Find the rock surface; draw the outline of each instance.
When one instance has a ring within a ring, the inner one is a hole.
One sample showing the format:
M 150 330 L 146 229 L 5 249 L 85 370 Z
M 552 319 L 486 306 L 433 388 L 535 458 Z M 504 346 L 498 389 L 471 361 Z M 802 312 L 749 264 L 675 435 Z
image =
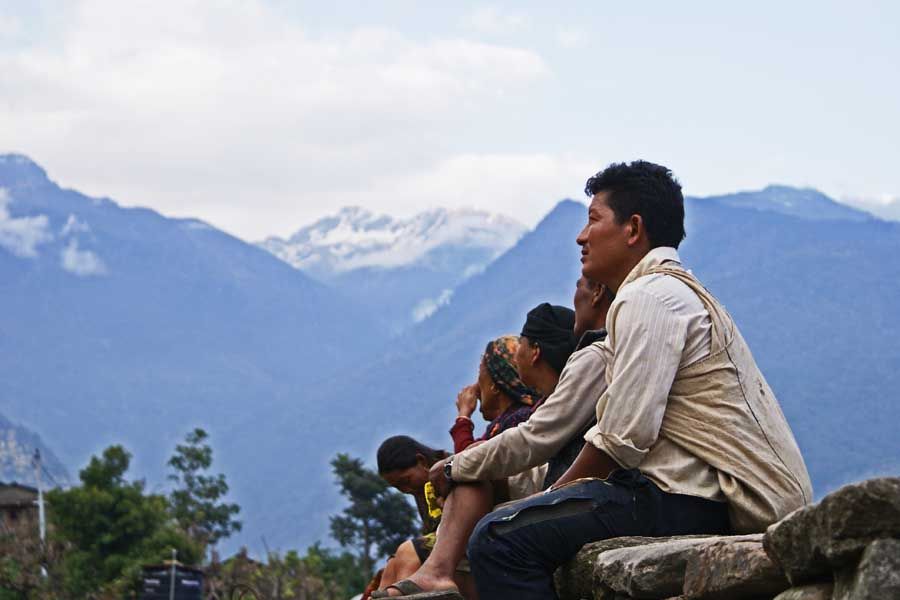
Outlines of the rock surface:
M 760 535 L 749 536 L 713 536 L 705 538 L 685 539 L 607 551 L 599 554 L 594 572 L 595 590 L 602 589 L 607 596 L 599 596 L 605 600 L 609 596 L 607 592 L 614 591 L 635 598 L 662 598 L 676 596 L 682 594 L 686 569 L 689 561 L 695 558 L 701 549 L 722 540 L 760 542 Z
M 900 537 L 900 477 L 873 479 L 844 487 L 828 495 L 817 505 L 802 508 L 768 528 L 764 541 L 767 553 L 785 572 L 789 581 L 794 585 L 821 579 L 832 569 L 853 565 L 869 543 L 878 538 Z
M 802 586 L 789 588 L 774 598 L 774 600 L 832 600 L 834 583 L 829 582 L 827 583 L 811 584 Z
M 684 577 L 683 592 L 684 596 L 689 599 L 726 600 L 760 597 L 770 597 L 788 588 L 789 584 L 780 568 L 769 557 L 762 546 L 762 534 L 751 540 L 738 541 L 728 538 L 701 546 L 694 557 L 689 559 Z
M 856 569 L 845 569 L 835 575 L 834 600 L 875 600 L 900 599 L 900 540 L 892 539 L 881 539 L 873 542 L 866 548 Z
M 607 540 L 585 546 L 572 562 L 556 571 L 556 584 L 561 600 L 862 600 L 867 599 L 900 600 L 900 477 L 874 479 L 847 486 L 825 497 L 818 505 L 805 507 L 789 515 L 762 534 L 735 536 L 682 536 L 670 538 L 629 537 Z
M 642 537 L 638 536 L 623 537 L 600 541 L 585 545 L 574 559 L 558 569 L 555 575 L 556 586 L 560 600 L 578 600 L 591 599 L 595 597 L 594 586 L 594 574 L 596 559 L 600 554 L 609 550 L 687 539 L 709 539 L 707 535 L 695 535 L 691 536 L 677 536 L 665 538 Z M 596 596 L 600 600 L 607 600 L 607 597 Z

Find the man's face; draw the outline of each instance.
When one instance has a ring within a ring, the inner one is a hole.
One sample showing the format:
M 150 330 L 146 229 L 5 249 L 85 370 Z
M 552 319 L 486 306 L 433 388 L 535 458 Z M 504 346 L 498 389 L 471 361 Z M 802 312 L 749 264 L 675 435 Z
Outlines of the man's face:
M 532 360 L 534 353 L 534 349 L 526 336 L 520 336 L 518 346 L 514 358 L 514 363 L 518 374 L 523 383 L 534 388 L 534 383 L 532 375 L 533 369 Z
M 608 284 L 618 271 L 617 267 L 627 260 L 628 240 L 630 233 L 630 227 L 627 221 L 620 224 L 616 222 L 615 214 L 607 203 L 609 192 L 601 191 L 593 196 L 588 211 L 588 221 L 576 240 L 582 249 L 582 275 L 598 283 Z

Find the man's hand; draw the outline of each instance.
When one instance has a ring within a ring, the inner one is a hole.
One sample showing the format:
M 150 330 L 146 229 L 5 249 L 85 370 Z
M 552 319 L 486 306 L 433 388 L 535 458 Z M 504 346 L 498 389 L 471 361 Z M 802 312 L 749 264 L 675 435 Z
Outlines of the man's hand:
M 471 417 L 477 405 L 480 393 L 480 388 L 477 383 L 465 387 L 460 391 L 457 397 L 456 404 L 458 411 L 458 416 L 465 417 Z
M 451 489 L 451 484 L 444 475 L 444 466 L 448 459 L 446 459 L 437 461 L 430 469 L 429 474 L 429 480 L 432 484 L 435 490 L 436 495 L 442 498 L 446 498 Z
M 604 452 L 598 449 L 591 444 L 586 442 L 578 456 L 569 468 L 548 491 L 552 491 L 572 481 L 583 478 L 607 478 L 611 472 L 620 466 Z

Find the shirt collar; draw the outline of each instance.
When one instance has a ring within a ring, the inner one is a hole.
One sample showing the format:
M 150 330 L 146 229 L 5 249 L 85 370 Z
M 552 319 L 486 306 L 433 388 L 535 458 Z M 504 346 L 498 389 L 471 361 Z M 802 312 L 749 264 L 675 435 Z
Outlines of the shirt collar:
M 672 247 L 662 246 L 651 249 L 629 273 L 620 286 L 619 291 L 626 285 L 643 276 L 652 268 L 668 262 L 681 263 L 677 250 Z
M 607 336 L 607 332 L 605 328 L 603 328 L 596 330 L 589 330 L 584 333 L 580 339 L 576 347 L 576 351 L 580 350 L 598 341 L 604 340 Z

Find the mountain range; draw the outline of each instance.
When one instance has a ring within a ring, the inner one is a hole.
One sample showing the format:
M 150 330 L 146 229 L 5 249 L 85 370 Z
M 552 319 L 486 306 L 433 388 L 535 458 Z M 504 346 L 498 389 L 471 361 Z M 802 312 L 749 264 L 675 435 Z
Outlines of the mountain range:
M 456 287 L 472 275 L 479 272 L 516 242 L 526 230 L 523 225 L 505 216 L 470 209 L 450 210 L 439 208 L 426 211 L 406 219 L 374 214 L 361 207 L 344 207 L 337 215 L 324 218 L 300 229 L 287 239 L 271 237 L 259 243 L 262 248 L 348 297 L 364 299 L 372 314 L 395 334 L 425 319 L 450 300 Z
M 327 536 L 327 517 L 341 507 L 327 462 L 336 452 L 351 452 L 372 462 L 376 446 L 389 434 L 406 433 L 447 448 L 457 389 L 474 378 L 480 353 L 490 337 L 518 332 L 527 309 L 544 300 L 569 305 L 579 267 L 575 236 L 586 218 L 583 202 L 559 202 L 531 232 L 510 229 L 514 244 L 481 268 L 461 272 L 449 299 L 424 318 L 395 327 L 376 316 L 367 295 L 347 293 L 333 284 L 339 273 L 307 271 L 196 220 L 169 219 L 147 209 L 129 209 L 58 187 L 37 165 L 21 156 L 0 157 L 0 410 L 1 414 L 39 434 L 69 469 L 81 468 L 90 453 L 120 441 L 135 453 L 135 474 L 162 483 L 162 467 L 176 440 L 195 424 L 211 430 L 218 468 L 226 472 L 235 500 L 243 507 L 244 534 L 225 545 L 259 547 L 262 536 L 274 548 L 298 548 Z M 811 472 L 818 496 L 849 480 L 900 470 L 900 440 L 894 430 L 900 411 L 896 390 L 900 384 L 900 314 L 895 303 L 900 294 L 900 226 L 838 204 L 816 191 L 774 186 L 759 191 L 686 201 L 688 237 L 680 250 L 684 261 L 732 312 L 791 422 Z M 366 266 L 350 263 L 343 273 L 407 268 L 373 259 Z M 345 222 L 363 223 L 371 219 L 357 209 L 343 212 Z M 315 251 L 336 261 L 328 243 Z M 349 248 L 346 255 L 363 256 L 369 251 Z

